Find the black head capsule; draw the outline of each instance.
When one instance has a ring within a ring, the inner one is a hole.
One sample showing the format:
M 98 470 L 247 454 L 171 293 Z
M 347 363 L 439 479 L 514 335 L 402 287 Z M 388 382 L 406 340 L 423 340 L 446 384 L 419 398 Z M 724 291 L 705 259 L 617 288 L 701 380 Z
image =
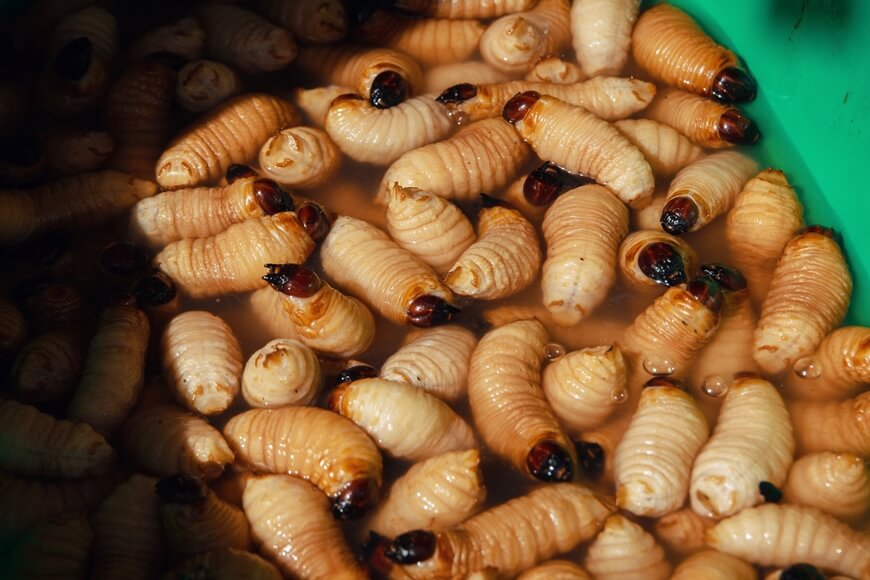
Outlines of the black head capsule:
M 782 571 L 779 577 L 780 580 L 825 580 L 825 576 L 817 568 L 810 564 L 806 563 L 799 563 L 788 567 Z
M 157 494 L 165 501 L 171 503 L 188 505 L 203 502 L 207 497 L 208 488 L 200 479 L 186 474 L 179 474 L 168 476 L 163 478 L 158 481 L 155 487 Z
M 367 568 L 379 578 L 387 578 L 394 563 L 387 558 L 385 553 L 387 548 L 391 543 L 388 538 L 370 530 L 368 536 L 362 545 L 363 562 Z
M 241 164 L 231 164 L 228 168 L 225 176 L 229 185 L 240 179 L 257 177 L 258 173 L 249 166 Z
M 308 235 L 313 241 L 318 242 L 325 238 L 329 231 L 331 226 L 331 222 L 325 212 L 319 205 L 312 203 L 305 203 L 298 208 L 297 213 L 297 217 Z
M 176 288 L 171 278 L 161 271 L 155 271 L 141 278 L 133 285 L 132 292 L 140 305 L 151 307 L 158 307 L 169 303 L 176 297 L 177 293 Z
M 413 564 L 427 560 L 434 555 L 436 547 L 436 537 L 433 532 L 425 530 L 415 530 L 401 534 L 396 537 L 393 541 L 385 550 L 386 557 L 393 562 L 399 564 Z
M 141 248 L 133 244 L 124 242 L 116 242 L 108 245 L 101 249 L 98 256 L 98 261 L 101 268 L 106 272 L 113 275 L 122 276 L 145 270 L 149 262 L 148 254 Z
M 721 308 L 723 300 L 722 291 L 720 285 L 713 280 L 702 276 L 694 279 L 687 284 L 686 290 L 695 297 L 696 300 L 714 312 L 719 312 Z
M 606 458 L 604 449 L 598 443 L 583 441 L 575 443 L 577 454 L 581 469 L 587 478 L 595 480 L 602 476 Z
M 646 246 L 638 253 L 637 262 L 639 268 L 643 274 L 658 284 L 669 287 L 678 285 L 687 282 L 686 268 L 681 255 L 673 245 L 665 242 L 655 242 Z
M 364 364 L 360 364 L 349 367 L 340 372 L 336 379 L 336 386 L 357 381 L 366 378 L 374 378 L 378 376 L 378 371 L 370 365 Z
M 261 278 L 266 281 L 276 290 L 287 295 L 300 298 L 306 298 L 311 296 L 320 289 L 322 283 L 317 274 L 300 264 L 266 264 L 265 266 L 270 271 Z
M 697 222 L 699 215 L 698 206 L 691 198 L 684 196 L 678 196 L 669 200 L 663 208 L 660 223 L 664 231 L 672 235 L 679 235 L 690 231 Z
M 748 287 L 745 279 L 739 271 L 726 265 L 718 263 L 702 264 L 699 269 L 701 275 L 711 279 L 718 283 L 724 289 L 733 292 L 744 290 Z
M 410 91 L 406 80 L 399 72 L 388 70 L 378 74 L 374 79 L 371 85 L 369 100 L 374 107 L 381 109 L 386 109 L 400 104 L 405 101 Z
M 711 90 L 711 96 L 718 101 L 726 103 L 738 103 L 751 101 L 756 97 L 757 87 L 755 80 L 745 71 L 736 67 L 728 67 L 719 72 L 714 81 Z
M 260 206 L 266 215 L 274 215 L 281 212 L 292 211 L 294 208 L 293 200 L 289 193 L 274 181 L 269 179 L 257 179 L 252 185 L 254 196 Z
M 534 445 L 527 455 L 526 466 L 532 476 L 539 480 L 547 482 L 561 482 L 572 481 L 574 474 L 574 467 L 570 453 L 560 444 L 551 440 L 543 440 Z
M 439 102 L 445 104 L 458 104 L 473 98 L 478 94 L 478 89 L 476 85 L 469 83 L 463 83 L 454 85 L 444 90 L 436 99 Z
M 515 124 L 524 119 L 527 113 L 541 97 L 541 94 L 535 91 L 525 91 L 516 95 L 509 100 L 505 105 L 502 112 L 502 117 L 511 124 Z
M 462 311 L 448 303 L 442 298 L 431 295 L 423 295 L 416 298 L 409 306 L 407 311 L 406 320 L 409 325 L 422 328 L 426 328 L 446 324 L 452 321 Z
M 738 145 L 747 145 L 757 143 L 761 137 L 760 131 L 754 121 L 746 117 L 738 109 L 729 109 L 723 113 L 720 117 L 718 125 L 718 131 L 720 136 L 724 141 Z
M 766 503 L 779 503 L 783 498 L 783 493 L 778 487 L 771 483 L 763 480 L 759 485 L 759 491 L 761 495 Z
M 93 45 L 90 39 L 86 37 L 80 37 L 65 45 L 56 55 L 54 59 L 53 68 L 54 72 L 60 77 L 69 81 L 76 81 L 80 79 L 84 76 L 91 64 L 93 52 Z
M 343 487 L 332 500 L 332 511 L 335 518 L 342 519 L 359 519 L 377 503 L 379 496 L 378 488 L 373 480 L 365 478 L 351 481 Z

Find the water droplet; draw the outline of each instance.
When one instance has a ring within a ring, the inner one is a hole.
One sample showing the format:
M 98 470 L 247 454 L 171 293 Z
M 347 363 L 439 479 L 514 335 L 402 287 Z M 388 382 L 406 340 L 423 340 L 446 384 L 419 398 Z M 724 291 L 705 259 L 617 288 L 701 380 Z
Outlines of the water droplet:
M 643 368 L 648 373 L 655 376 L 665 376 L 673 374 L 676 370 L 676 364 L 667 358 L 659 357 L 648 357 L 643 362 Z
M 629 396 L 627 389 L 623 388 L 616 388 L 611 393 L 611 398 L 614 402 L 619 404 L 623 403 L 627 401 Z
M 553 361 L 560 358 L 565 355 L 565 348 L 563 345 L 556 343 L 547 343 L 544 348 L 544 353 L 546 357 L 549 361 Z
M 793 369 L 794 373 L 799 377 L 808 380 L 813 380 L 819 378 L 822 373 L 822 369 L 821 362 L 814 358 L 810 357 L 799 358 L 794 364 Z
M 708 375 L 703 381 L 701 385 L 701 389 L 704 394 L 711 397 L 718 398 L 722 397 L 727 393 L 729 385 L 727 380 L 722 375 Z

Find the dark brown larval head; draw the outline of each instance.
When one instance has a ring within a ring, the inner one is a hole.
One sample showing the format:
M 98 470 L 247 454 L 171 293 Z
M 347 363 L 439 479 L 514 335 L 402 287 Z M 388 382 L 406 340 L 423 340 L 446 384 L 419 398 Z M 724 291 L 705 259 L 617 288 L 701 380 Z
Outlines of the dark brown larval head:
M 107 245 L 100 250 L 98 257 L 98 261 L 101 268 L 109 274 L 121 276 L 132 274 L 146 269 L 149 262 L 148 254 L 141 248 L 133 244 L 125 242 L 114 242 Z
M 436 99 L 439 102 L 446 104 L 456 104 L 461 103 L 475 97 L 477 95 L 478 89 L 476 85 L 469 83 L 461 83 L 452 86 L 444 90 Z
M 443 298 L 431 295 L 422 295 L 418 297 L 409 305 L 406 317 L 407 323 L 411 326 L 426 328 L 446 324 L 452 321 L 461 311 L 444 300 Z
M 396 537 L 393 541 L 385 550 L 385 554 L 388 559 L 398 564 L 413 564 L 427 560 L 434 555 L 436 547 L 436 536 L 433 532 L 425 530 L 415 530 L 401 534 Z
M 252 190 L 255 198 L 263 211 L 265 215 L 272 215 L 283 212 L 294 210 L 294 203 L 291 195 L 273 180 L 263 178 L 255 180 L 252 184 Z
M 531 475 L 537 479 L 547 482 L 561 482 L 572 481 L 574 474 L 574 466 L 570 453 L 564 446 L 553 440 L 543 440 L 534 445 L 527 455 L 526 465 Z
M 718 126 L 719 135 L 724 141 L 738 145 L 747 145 L 757 143 L 761 137 L 760 132 L 755 122 L 745 116 L 737 109 L 729 109 L 721 115 Z
M 374 107 L 381 109 L 386 109 L 400 104 L 406 100 L 410 91 L 407 80 L 400 73 L 391 70 L 387 70 L 378 74 L 374 79 L 371 86 L 369 100 Z
M 686 196 L 676 196 L 667 201 L 663 208 L 660 223 L 664 231 L 672 235 L 679 235 L 687 232 L 691 230 L 697 222 L 699 215 L 698 207 L 694 200 Z
M 301 205 L 297 211 L 297 216 L 303 228 L 313 241 L 318 242 L 325 238 L 329 231 L 331 226 L 329 218 L 324 211 L 318 204 L 308 202 Z
M 650 279 L 658 284 L 670 287 L 685 283 L 688 278 L 685 264 L 680 253 L 674 245 L 666 242 L 655 242 L 645 246 L 638 254 L 637 259 L 638 266 L 642 273 Z
M 541 97 L 541 94 L 535 91 L 525 91 L 516 95 L 509 100 L 505 105 L 502 112 L 502 117 L 511 124 L 515 124 L 524 119 L 528 112 Z
M 756 96 L 757 88 L 755 80 L 743 69 L 735 67 L 728 67 L 719 72 L 714 81 L 711 90 L 711 96 L 718 101 L 726 103 L 738 103 L 752 101 Z
M 379 496 L 378 488 L 373 480 L 366 478 L 354 480 L 346 484 L 332 499 L 332 511 L 335 518 L 342 519 L 359 519 L 377 503 Z
M 351 383 L 366 378 L 374 378 L 378 376 L 378 372 L 376 368 L 370 365 L 364 364 L 357 364 L 342 370 L 336 378 L 336 385 Z
M 712 279 L 703 276 L 694 279 L 687 284 L 686 289 L 699 302 L 714 312 L 719 312 L 721 308 L 723 300 L 721 286 Z
M 736 269 L 720 263 L 708 263 L 700 266 L 699 270 L 701 275 L 711 279 L 718 283 L 724 289 L 728 291 L 735 292 L 747 289 L 747 282 L 741 273 Z
M 249 166 L 241 164 L 231 164 L 226 171 L 226 179 L 229 185 L 240 179 L 257 177 L 258 173 Z
M 578 460 L 583 474 L 588 478 L 593 480 L 597 479 L 602 475 L 606 458 L 604 449 L 598 443 L 583 441 L 578 441 L 576 445 Z
M 548 161 L 535 169 L 527 176 L 523 184 L 523 192 L 525 199 L 533 206 L 547 206 L 560 195 L 566 191 L 596 182 L 595 180 L 585 175 L 572 173 L 562 168 L 556 164 Z
M 131 291 L 140 305 L 150 307 L 158 307 L 169 303 L 176 297 L 177 293 L 175 285 L 169 276 L 161 271 L 154 271 L 135 282 Z
M 306 298 L 311 296 L 319 290 L 322 284 L 317 274 L 303 265 L 288 263 L 286 264 L 266 264 L 265 266 L 270 271 L 261 278 L 268 282 L 274 289 L 287 295 L 299 298 Z

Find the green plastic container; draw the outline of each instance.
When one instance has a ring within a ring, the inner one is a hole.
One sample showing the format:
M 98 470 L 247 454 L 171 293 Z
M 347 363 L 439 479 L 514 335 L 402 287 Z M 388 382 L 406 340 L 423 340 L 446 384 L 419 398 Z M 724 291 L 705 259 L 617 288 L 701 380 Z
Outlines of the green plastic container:
M 870 326 L 870 192 L 865 180 L 870 172 L 870 0 L 669 0 L 673 4 L 691 14 L 710 35 L 742 57 L 758 84 L 758 97 L 753 103 L 740 107 L 761 126 L 762 140 L 756 147 L 761 163 L 784 171 L 804 204 L 806 223 L 831 226 L 839 232 L 855 282 L 851 305 L 846 323 Z M 646 1 L 644 7 L 660 2 Z

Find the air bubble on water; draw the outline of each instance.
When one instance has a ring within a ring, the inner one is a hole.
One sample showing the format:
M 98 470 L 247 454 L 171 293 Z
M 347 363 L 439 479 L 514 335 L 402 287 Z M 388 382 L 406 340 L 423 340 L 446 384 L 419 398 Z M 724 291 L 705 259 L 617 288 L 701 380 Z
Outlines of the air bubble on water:
M 544 348 L 544 353 L 546 357 L 549 361 L 553 361 L 560 358 L 565 355 L 565 348 L 563 345 L 556 343 L 547 343 Z
M 793 369 L 794 373 L 799 377 L 808 380 L 813 380 L 819 378 L 822 373 L 822 367 L 820 361 L 811 357 L 806 357 L 798 359 L 794 364 Z
M 617 388 L 612 391 L 610 395 L 612 400 L 617 403 L 623 403 L 627 401 L 629 394 L 626 388 Z
M 704 394 L 711 397 L 718 398 L 722 397 L 728 392 L 728 381 L 723 376 L 714 374 L 706 376 L 701 385 L 701 389 Z
M 672 374 L 677 370 L 675 362 L 663 357 L 647 357 L 643 362 L 643 367 L 646 372 L 654 376 L 667 376 Z

